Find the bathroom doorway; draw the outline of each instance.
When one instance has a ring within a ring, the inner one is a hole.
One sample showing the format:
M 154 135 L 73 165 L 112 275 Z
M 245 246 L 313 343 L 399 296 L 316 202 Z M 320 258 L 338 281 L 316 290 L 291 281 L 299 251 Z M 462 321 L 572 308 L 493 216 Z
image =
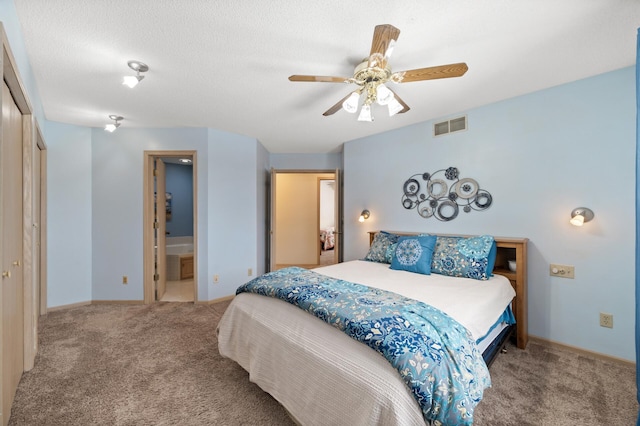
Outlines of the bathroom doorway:
M 145 303 L 164 302 L 197 302 L 197 212 L 195 151 L 145 151 L 145 198 L 144 221 L 145 238 L 144 251 L 144 295 Z

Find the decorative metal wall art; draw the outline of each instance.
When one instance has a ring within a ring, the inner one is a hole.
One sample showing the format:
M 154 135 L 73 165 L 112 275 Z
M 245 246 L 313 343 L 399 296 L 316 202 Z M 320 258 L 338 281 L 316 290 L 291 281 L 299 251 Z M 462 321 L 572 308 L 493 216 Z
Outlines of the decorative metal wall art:
M 402 204 L 404 208 L 409 210 L 415 208 L 419 215 L 425 218 L 434 217 L 441 221 L 449 221 L 457 218 L 460 208 L 467 213 L 473 210 L 481 211 L 487 209 L 492 203 L 492 197 L 489 192 L 480 188 L 478 182 L 471 178 L 460 178 L 458 169 L 453 166 L 430 173 L 415 174 L 405 181 L 403 188 Z

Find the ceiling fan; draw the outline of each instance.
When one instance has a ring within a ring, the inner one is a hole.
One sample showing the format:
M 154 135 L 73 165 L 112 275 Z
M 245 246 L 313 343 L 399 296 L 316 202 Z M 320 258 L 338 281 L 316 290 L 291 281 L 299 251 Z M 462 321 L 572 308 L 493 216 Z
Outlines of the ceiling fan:
M 364 59 L 355 69 L 353 76 L 348 78 L 342 77 L 302 75 L 291 75 L 288 80 L 296 82 L 322 82 L 355 84 L 359 87 L 323 113 L 324 116 L 332 115 L 342 108 L 349 113 L 354 113 L 358 110 L 360 96 L 364 94 L 364 101 L 358 119 L 360 121 L 374 121 L 371 112 L 371 106 L 375 101 L 379 104 L 388 106 L 390 116 L 408 111 L 410 107 L 394 92 L 385 85 L 387 82 L 404 83 L 435 79 L 457 77 L 463 76 L 468 69 L 466 63 L 458 63 L 396 72 L 392 72 L 387 60 L 391 54 L 401 30 L 389 24 L 375 26 L 371 49 L 369 57 Z

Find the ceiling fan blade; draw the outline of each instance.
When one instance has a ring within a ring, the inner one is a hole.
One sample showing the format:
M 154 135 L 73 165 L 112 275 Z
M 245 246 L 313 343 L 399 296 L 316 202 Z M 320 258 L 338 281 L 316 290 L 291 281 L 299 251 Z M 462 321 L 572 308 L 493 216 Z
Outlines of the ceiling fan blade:
M 401 114 L 399 113 L 404 113 L 410 110 L 410 107 L 396 94 L 393 90 L 389 89 L 393 94 L 395 98 L 404 108 L 397 113 Z
M 347 82 L 348 78 L 344 77 L 323 76 L 301 75 L 291 75 L 289 78 L 290 81 L 299 82 L 327 82 L 342 83 Z
M 375 27 L 370 54 L 368 66 L 373 67 L 386 68 L 387 59 L 391 54 L 400 33 L 400 29 L 388 24 L 383 25 L 378 25 Z
M 342 107 L 343 102 L 347 100 L 350 97 L 353 92 L 351 92 L 348 94 L 334 105 L 322 114 L 324 115 L 322 116 L 327 116 L 332 115 L 341 109 Z
M 402 80 L 400 82 L 402 83 L 427 80 L 444 78 L 459 77 L 465 74 L 468 69 L 466 63 L 457 63 L 451 64 L 404 71 L 396 74 L 403 74 Z

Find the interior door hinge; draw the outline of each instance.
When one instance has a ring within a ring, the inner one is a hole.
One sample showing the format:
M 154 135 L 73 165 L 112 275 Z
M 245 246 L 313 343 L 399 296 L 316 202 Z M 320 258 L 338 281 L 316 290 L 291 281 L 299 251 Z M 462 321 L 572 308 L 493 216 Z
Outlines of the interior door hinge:
M 154 281 L 159 281 L 159 274 L 154 274 L 154 278 L 153 276 Z
M 153 176 L 158 176 L 158 171 L 157 169 L 153 169 Z
M 159 227 L 159 222 L 154 222 L 153 227 L 154 229 L 158 229 Z

